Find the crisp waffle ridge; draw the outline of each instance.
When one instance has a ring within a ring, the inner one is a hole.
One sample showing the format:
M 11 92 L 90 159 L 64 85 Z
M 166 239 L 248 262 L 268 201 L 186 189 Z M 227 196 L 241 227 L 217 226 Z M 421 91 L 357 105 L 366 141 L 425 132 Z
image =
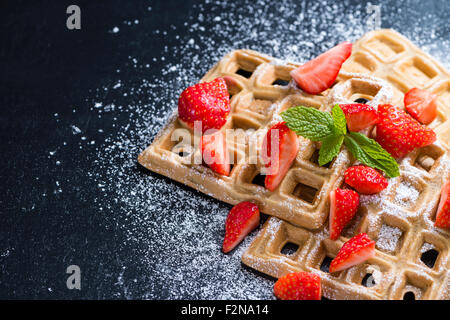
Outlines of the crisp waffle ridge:
M 223 57 L 200 81 L 210 81 L 217 77 L 226 77 L 231 98 L 231 115 L 223 129 L 242 129 L 243 140 L 238 142 L 227 136 L 228 148 L 235 161 L 229 177 L 217 175 L 205 166 L 187 163 L 190 157 L 195 157 L 199 151 L 191 145 L 183 145 L 171 140 L 172 134 L 183 126 L 178 120 L 176 111 L 158 134 L 151 145 L 140 154 L 138 160 L 144 167 L 194 188 L 217 199 L 233 204 L 243 201 L 252 201 L 258 204 L 261 211 L 271 216 L 241 259 L 246 265 L 274 277 L 279 277 L 289 272 L 304 270 L 319 273 L 322 279 L 324 296 L 334 299 L 401 299 L 413 295 L 417 299 L 449 299 L 449 231 L 433 227 L 442 182 L 449 178 L 450 126 L 450 74 L 437 62 L 395 31 L 384 29 L 368 33 L 354 44 L 351 57 L 345 62 L 335 84 L 320 95 L 309 95 L 297 88 L 288 74 L 300 64 L 281 61 L 251 50 L 236 50 Z M 391 103 L 403 107 L 403 94 L 413 87 L 424 88 L 438 94 L 438 116 L 429 126 L 437 133 L 438 141 L 432 145 L 414 151 L 400 162 L 400 177 L 390 179 L 389 187 L 378 195 L 362 196 L 359 212 L 337 241 L 328 240 L 329 192 L 343 185 L 343 172 L 356 161 L 344 148 L 328 167 L 320 167 L 317 162 L 319 145 L 299 136 L 300 148 L 295 161 L 280 185 L 273 193 L 265 189 L 260 181 L 261 163 L 249 159 L 250 138 L 255 138 L 260 143 L 268 128 L 281 119 L 279 114 L 290 107 L 301 105 L 327 111 L 336 103 L 350 103 L 359 98 L 369 99 L 369 104 Z M 376 243 L 376 256 L 365 263 L 331 275 L 325 269 L 345 241 L 360 232 L 366 232 Z M 290 246 L 296 249 L 287 255 L 285 249 Z M 425 255 L 432 258 L 432 267 L 430 261 L 423 262 Z

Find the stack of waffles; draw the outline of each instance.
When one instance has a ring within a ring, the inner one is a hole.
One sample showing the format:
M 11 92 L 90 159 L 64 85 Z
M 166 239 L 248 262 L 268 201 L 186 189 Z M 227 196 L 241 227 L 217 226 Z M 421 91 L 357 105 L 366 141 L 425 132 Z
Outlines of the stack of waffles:
M 319 95 L 310 95 L 297 88 L 289 75 L 299 64 L 286 62 L 249 50 L 232 51 L 216 64 L 201 80 L 207 82 L 219 77 L 226 78 L 231 99 L 231 112 L 228 121 L 221 130 L 238 129 L 233 135 L 227 135 L 227 145 L 234 162 L 229 176 L 220 176 L 205 166 L 191 160 L 200 151 L 190 144 L 180 144 L 177 140 L 177 129 L 184 128 L 175 113 L 150 146 L 139 155 L 138 163 L 151 170 L 194 188 L 217 199 L 233 204 L 246 201 L 257 203 L 261 211 L 271 216 L 241 259 L 243 263 L 270 276 L 278 278 L 290 272 L 305 271 L 318 273 L 322 280 L 323 296 L 334 299 L 450 299 L 449 259 L 450 231 L 433 227 L 442 185 L 450 176 L 450 73 L 436 61 L 394 30 L 377 30 L 367 34 L 354 44 L 351 57 L 345 62 L 334 85 Z M 280 113 L 294 106 L 305 106 L 328 112 L 335 103 L 352 103 L 360 98 L 368 100 L 367 104 L 375 106 L 386 102 L 403 107 L 403 94 L 413 87 L 425 89 L 438 95 L 438 117 L 428 126 L 436 132 L 437 140 L 434 144 L 414 151 L 399 162 L 400 176 L 389 180 L 389 186 L 378 195 L 362 196 L 359 211 L 337 241 L 330 240 L 328 227 L 329 195 L 331 191 L 344 185 L 344 171 L 357 161 L 343 148 L 333 162 L 326 166 L 318 166 L 318 144 L 301 137 L 298 155 L 278 188 L 272 192 L 264 188 L 261 161 L 251 157 L 251 148 L 260 148 L 262 139 L 270 127 L 281 120 Z M 362 231 L 376 242 L 376 255 L 363 263 L 333 274 L 328 273 L 329 264 L 345 242 Z

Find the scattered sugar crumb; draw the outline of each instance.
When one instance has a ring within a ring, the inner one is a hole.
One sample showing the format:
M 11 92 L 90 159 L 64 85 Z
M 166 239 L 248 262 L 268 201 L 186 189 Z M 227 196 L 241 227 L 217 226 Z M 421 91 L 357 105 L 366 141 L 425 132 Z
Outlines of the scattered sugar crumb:
M 73 125 L 71 126 L 72 132 L 74 135 L 81 133 L 81 131 L 77 126 Z

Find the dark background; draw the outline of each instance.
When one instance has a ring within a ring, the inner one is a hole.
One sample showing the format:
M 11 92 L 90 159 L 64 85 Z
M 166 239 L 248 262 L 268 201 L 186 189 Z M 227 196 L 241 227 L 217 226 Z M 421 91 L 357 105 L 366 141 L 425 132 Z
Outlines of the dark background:
M 360 1 L 338 2 L 337 7 L 324 14 L 335 2 L 322 2 L 314 7 L 314 1 L 299 2 L 291 1 L 273 2 L 235 1 L 208 2 L 184 0 L 144 1 L 19 1 L 1 1 L 0 15 L 0 298 L 75 298 L 224 299 L 272 298 L 273 281 L 240 265 L 239 258 L 250 240 L 246 240 L 241 249 L 228 256 L 220 253 L 224 220 L 230 207 L 140 168 L 133 159 L 148 144 L 171 110 L 181 89 L 200 78 L 222 54 L 232 48 L 248 47 L 285 58 L 295 55 L 283 41 L 296 44 L 296 38 L 312 41 L 315 45 L 297 48 L 301 60 L 310 58 L 338 41 L 345 40 L 345 35 L 336 30 L 337 23 L 354 40 L 363 34 L 363 28 L 354 24 L 366 21 L 365 3 Z M 395 28 L 442 61 L 448 69 L 450 1 L 382 1 L 382 26 Z M 82 14 L 82 30 L 70 31 L 66 28 L 66 7 L 71 4 L 80 5 Z M 72 264 L 80 265 L 82 275 L 82 290 L 66 289 L 66 267 Z M 297 19 L 303 20 L 293 30 L 288 27 Z M 194 225 L 194 233 L 189 233 L 187 217 Z M 73 134 L 71 125 L 76 125 L 83 133 Z M 197 22 L 205 29 L 188 29 Z M 108 103 L 117 106 L 113 111 L 104 109 Z M 245 32 L 239 19 L 252 28 Z M 220 29 L 213 25 L 234 21 Z M 270 37 L 279 38 L 277 43 L 267 42 Z M 168 66 L 177 66 L 172 74 Z M 200 261 L 194 260 L 201 250 Z M 221 22 L 213 20 L 217 16 L 221 16 Z M 272 23 L 265 26 L 264 18 Z M 111 89 L 119 82 L 118 90 Z M 119 32 L 112 31 L 117 25 Z

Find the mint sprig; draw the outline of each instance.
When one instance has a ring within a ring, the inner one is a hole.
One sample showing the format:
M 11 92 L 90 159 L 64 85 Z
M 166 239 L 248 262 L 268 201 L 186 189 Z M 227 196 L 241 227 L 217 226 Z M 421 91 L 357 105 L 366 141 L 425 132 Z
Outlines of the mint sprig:
M 283 120 L 287 123 L 288 127 L 299 135 L 304 137 L 313 141 L 321 141 L 326 138 L 335 134 L 333 120 L 332 116 L 328 113 L 322 112 L 313 108 L 308 108 L 301 106 L 297 107 L 291 108 L 282 113 Z M 287 122 L 284 118 L 289 119 Z
M 347 132 L 346 120 L 343 112 L 339 105 L 335 105 L 332 110 L 331 114 L 314 109 L 301 106 L 291 108 L 282 113 L 281 115 L 287 126 L 297 134 L 313 141 L 321 141 L 322 145 L 319 154 L 319 165 L 325 165 L 334 159 L 340 151 L 342 144 L 362 163 L 366 165 L 384 171 L 388 177 L 394 177 L 399 176 L 399 170 L 398 165 L 394 158 L 375 141 L 360 133 L 354 132 Z

